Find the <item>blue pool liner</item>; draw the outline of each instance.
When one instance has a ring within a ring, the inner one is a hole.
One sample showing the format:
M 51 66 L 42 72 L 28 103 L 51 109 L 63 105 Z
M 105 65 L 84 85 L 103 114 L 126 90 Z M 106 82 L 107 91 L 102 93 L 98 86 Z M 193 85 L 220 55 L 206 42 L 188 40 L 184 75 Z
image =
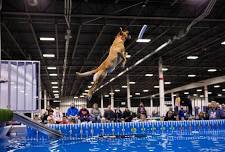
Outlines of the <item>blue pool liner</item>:
M 103 136 L 110 136 L 133 135 L 141 135 L 145 134 L 146 135 L 169 134 L 183 134 L 198 133 L 202 133 L 212 131 L 221 131 L 221 130 L 225 131 L 225 120 L 197 120 L 193 121 L 167 121 L 161 122 L 163 121 L 149 122 L 137 122 L 115 123 L 95 123 L 73 124 L 49 124 L 48 126 L 61 132 L 64 134 L 65 138 L 87 138 Z M 27 139 L 48 139 L 49 137 L 41 132 L 28 126 L 27 127 Z

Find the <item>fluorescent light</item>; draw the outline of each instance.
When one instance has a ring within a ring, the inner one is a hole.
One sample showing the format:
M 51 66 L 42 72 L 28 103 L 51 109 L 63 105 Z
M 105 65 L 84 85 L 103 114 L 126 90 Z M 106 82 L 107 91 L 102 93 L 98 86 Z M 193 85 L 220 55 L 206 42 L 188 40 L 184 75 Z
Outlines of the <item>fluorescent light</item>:
M 136 42 L 141 43 L 148 43 L 152 40 L 150 39 L 137 39 Z
M 208 92 L 208 94 L 212 94 L 212 92 Z
M 130 98 L 134 96 L 130 95 Z
M 114 95 L 114 93 L 112 92 L 108 93 L 111 95 Z
M 154 88 L 159 88 L 159 86 L 154 86 Z
M 84 96 L 89 94 L 86 93 L 84 92 L 81 94 L 84 95 Z
M 131 82 L 133 81 L 129 82 L 129 84 L 135 84 L 135 82 Z
M 143 90 L 143 92 L 149 92 L 149 90 Z
M 205 97 L 203 96 L 205 95 L 200 95 L 201 98 Z
M 88 86 L 89 90 L 91 87 L 92 86 Z
M 122 86 L 122 88 L 127 88 L 127 86 Z
M 108 95 L 104 95 L 104 97 L 108 98 L 110 96 Z
M 47 67 L 48 70 L 55 70 L 57 68 L 55 67 Z
M 194 94 L 192 95 L 196 97 L 197 95 L 198 94 Z
M 48 74 L 51 76 L 57 76 L 57 74 Z
M 185 95 L 188 95 L 190 93 L 188 92 L 184 92 Z
M 221 97 L 222 95 L 223 94 L 219 94 L 217 95 Z
M 118 89 L 113 90 L 116 92 L 120 92 L 120 90 Z
M 222 89 L 223 92 L 225 92 L 225 89 Z
M 220 43 L 223 45 L 225 45 L 225 41 Z
M 188 77 L 195 77 L 197 76 L 193 74 L 189 74 Z
M 59 93 L 59 91 L 58 90 L 54 90 L 53 93 Z
M 141 94 L 137 92 L 136 94 L 135 92 L 135 95 L 139 95 Z
M 55 56 L 55 54 L 43 54 L 43 57 L 50 58 L 54 58 Z
M 168 85 L 169 84 L 171 84 L 171 82 L 163 82 Z
M 59 87 L 57 86 L 52 86 L 52 88 L 57 89 Z
M 79 96 L 82 98 L 84 98 L 84 95 Z
M 58 103 L 62 101 L 59 100 L 55 100 L 53 101 L 54 103 L 58 102 Z
M 84 90 L 85 92 L 89 92 L 89 90 Z
M 214 88 L 220 88 L 220 85 L 215 85 Z
M 188 56 L 187 59 L 191 60 L 195 60 L 198 59 L 198 56 Z
M 78 99 L 78 97 L 76 96 L 74 96 L 74 99 Z
M 146 77 L 152 77 L 154 75 L 152 74 L 145 74 Z
M 201 89 L 197 89 L 197 92 L 201 92 L 203 90 Z
M 132 56 L 128 54 L 127 53 L 126 58 L 130 58 Z
M 93 80 L 91 83 L 92 84 L 94 84 Z
M 162 71 L 168 71 L 168 68 L 162 68 Z
M 208 69 L 208 72 L 216 72 L 218 70 L 216 69 Z
M 58 82 L 51 82 L 51 84 L 58 84 Z
M 59 94 L 54 94 L 54 96 L 59 96 Z
M 51 37 L 40 37 L 40 40 L 43 41 L 55 41 L 55 38 Z

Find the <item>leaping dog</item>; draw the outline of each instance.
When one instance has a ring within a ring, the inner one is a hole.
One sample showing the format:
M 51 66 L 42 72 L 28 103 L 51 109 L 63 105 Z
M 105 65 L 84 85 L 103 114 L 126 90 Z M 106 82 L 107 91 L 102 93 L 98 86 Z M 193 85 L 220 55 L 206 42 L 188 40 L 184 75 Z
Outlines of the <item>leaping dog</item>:
M 126 58 L 127 52 L 126 53 L 124 44 L 126 40 L 126 39 L 130 39 L 131 37 L 128 30 L 120 28 L 120 32 L 117 34 L 113 43 L 110 48 L 108 56 L 99 67 L 93 70 L 86 72 L 82 73 L 76 72 L 77 76 L 82 77 L 84 77 L 94 75 L 93 78 L 94 83 L 93 84 L 89 90 L 88 95 L 88 99 L 90 100 L 93 94 L 97 88 L 102 82 L 107 75 L 108 73 L 112 73 L 117 66 L 118 65 L 121 63 L 122 63 L 122 67 L 125 67 L 126 62 Z

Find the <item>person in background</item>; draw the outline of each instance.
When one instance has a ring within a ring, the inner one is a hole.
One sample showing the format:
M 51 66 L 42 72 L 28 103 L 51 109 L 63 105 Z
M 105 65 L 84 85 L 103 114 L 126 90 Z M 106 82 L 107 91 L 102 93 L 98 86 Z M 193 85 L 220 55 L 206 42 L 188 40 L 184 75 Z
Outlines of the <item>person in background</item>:
M 36 122 L 40 123 L 41 121 L 38 114 L 34 114 L 34 116 L 33 120 Z
M 47 124 L 48 120 L 47 121 L 48 115 L 48 111 L 45 111 L 43 115 L 41 117 L 41 121 L 43 124 Z
M 141 102 L 137 110 L 137 114 L 140 119 L 140 115 L 142 114 L 145 114 L 147 117 L 147 113 L 143 103 Z
M 60 123 L 62 120 L 63 116 L 62 112 L 59 110 L 59 106 L 58 108 L 57 106 L 53 114 L 56 121 L 56 123 Z
M 175 107 L 174 111 L 178 113 L 178 112 L 180 109 L 181 102 L 181 98 L 180 98 L 178 93 L 176 94 L 175 103 Z
M 120 122 L 122 117 L 122 113 L 119 107 L 118 106 L 115 110 L 115 122 Z
M 192 102 L 190 94 L 187 98 L 187 103 L 186 104 L 188 108 L 188 114 L 191 115 L 192 115 Z
M 88 109 L 87 110 L 83 104 L 79 112 L 78 116 L 80 121 L 83 122 L 89 122 L 90 120 L 90 115 Z
M 196 120 L 205 120 L 205 116 L 203 112 L 200 112 L 196 118 Z
M 62 122 L 61 120 L 60 124 L 69 124 L 69 122 L 66 116 L 67 115 L 63 115 Z
M 93 107 L 91 110 L 91 121 L 94 123 L 100 123 L 101 121 L 101 113 L 98 107 L 98 105 L 99 104 L 95 103 L 94 102 Z
M 219 111 L 218 106 L 216 102 L 214 101 L 213 101 L 209 104 L 208 117 L 209 115 L 209 120 L 220 119 L 220 109 Z
M 106 109 L 104 113 L 104 117 L 106 122 L 113 122 L 115 117 L 115 114 L 111 108 L 111 105 L 108 105 L 108 109 Z
M 53 113 L 54 113 L 54 111 L 51 106 L 48 106 L 46 109 L 47 113 L 48 111 L 48 116 L 50 112 Z
M 55 119 L 52 111 L 50 111 L 48 117 L 47 116 L 48 124 L 55 124 L 56 122 L 56 120 Z
M 164 121 L 173 121 L 177 119 L 174 117 L 174 114 L 171 108 L 166 114 L 166 118 L 165 116 Z
M 76 108 L 74 103 L 71 103 L 70 109 L 69 107 L 66 114 L 66 115 L 71 122 L 76 122 L 78 113 L 78 109 Z
M 147 121 L 146 118 L 146 114 L 140 114 L 140 122 L 146 122 Z
M 178 113 L 179 117 L 179 120 L 184 120 L 185 116 L 185 112 L 182 106 Z
M 132 118 L 130 110 L 129 111 L 128 107 L 126 107 L 123 113 L 123 117 L 125 122 L 131 122 L 132 120 Z

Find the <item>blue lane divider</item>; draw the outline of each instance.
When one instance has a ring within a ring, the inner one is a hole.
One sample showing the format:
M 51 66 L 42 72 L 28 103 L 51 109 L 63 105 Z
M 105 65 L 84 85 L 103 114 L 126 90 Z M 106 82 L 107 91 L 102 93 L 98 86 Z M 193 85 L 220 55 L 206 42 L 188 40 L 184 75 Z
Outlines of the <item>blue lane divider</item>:
M 48 126 L 61 132 L 64 134 L 65 138 L 87 138 L 99 136 L 109 136 L 116 135 L 114 136 L 127 135 L 138 135 L 142 134 L 149 135 L 166 133 L 167 134 L 172 134 L 177 133 L 182 134 L 186 134 L 190 133 L 195 132 L 203 133 L 207 131 L 221 131 L 221 130 L 225 131 L 225 120 L 196 120 L 194 121 L 172 121 L 162 122 L 158 121 L 154 122 L 139 122 L 117 123 L 96 123 L 90 124 L 92 123 L 76 124 L 49 124 Z M 48 139 L 48 136 L 28 126 L 27 127 L 27 139 Z

